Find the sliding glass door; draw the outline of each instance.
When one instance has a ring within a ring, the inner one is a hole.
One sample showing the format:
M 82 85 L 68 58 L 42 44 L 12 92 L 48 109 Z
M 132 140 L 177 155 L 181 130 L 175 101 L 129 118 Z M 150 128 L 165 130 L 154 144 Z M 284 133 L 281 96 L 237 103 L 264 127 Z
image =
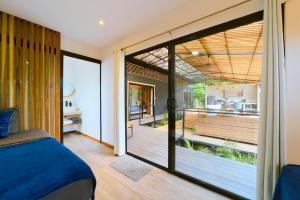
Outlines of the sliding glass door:
M 169 76 L 176 76 L 174 85 L 176 102 L 176 109 L 175 124 L 171 129 L 175 128 L 175 171 L 193 178 L 215 186 L 223 190 L 228 191 L 248 199 L 255 199 L 256 191 L 256 164 L 258 137 L 259 107 L 260 75 L 262 56 L 262 21 L 228 30 L 204 37 L 200 37 L 190 41 L 175 45 L 175 72 Z
M 213 189 L 229 196 L 250 199 L 255 199 L 256 193 L 256 166 L 259 122 L 260 112 L 259 104 L 262 58 L 262 12 L 233 22 L 224 24 L 169 42 L 167 46 L 159 45 L 126 57 L 127 87 L 127 153 L 171 172 L 179 176 Z
M 168 169 L 168 125 L 169 121 L 167 104 L 168 96 L 168 51 L 167 46 L 137 55 L 130 59 L 126 59 L 126 70 L 127 102 L 127 118 L 126 122 L 127 128 L 127 153 L 136 157 L 147 161 L 155 165 L 164 169 Z

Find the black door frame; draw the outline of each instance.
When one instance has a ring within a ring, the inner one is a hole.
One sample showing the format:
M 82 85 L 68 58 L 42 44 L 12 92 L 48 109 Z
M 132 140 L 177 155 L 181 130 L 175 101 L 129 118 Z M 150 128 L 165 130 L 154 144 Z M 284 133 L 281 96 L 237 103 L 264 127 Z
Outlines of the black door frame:
M 175 141 L 176 105 L 175 94 L 176 90 L 175 61 L 175 46 L 179 44 L 191 41 L 196 39 L 239 27 L 245 25 L 263 20 L 263 11 L 259 11 L 252 14 L 217 25 L 194 33 L 172 40 L 147 48 L 125 56 L 125 66 L 127 62 L 139 65 L 145 68 L 160 72 L 168 75 L 168 99 L 167 103 L 169 118 L 169 125 L 168 132 L 169 130 L 168 141 L 168 167 L 165 167 L 127 151 L 127 128 L 125 128 L 125 136 L 126 140 L 125 144 L 126 150 L 126 154 L 130 155 L 136 158 L 152 165 L 159 168 L 169 172 L 177 176 L 189 181 L 202 186 L 216 192 L 233 199 L 246 199 L 241 196 L 213 185 L 190 176 L 175 170 L 175 161 L 176 157 L 175 152 Z M 168 47 L 168 71 L 161 69 L 157 70 L 157 67 L 134 58 L 135 56 L 164 47 Z M 125 81 L 125 105 L 127 105 L 127 73 L 126 66 L 124 71 Z M 125 109 L 125 127 L 127 127 L 127 109 Z
M 82 60 L 92 62 L 98 64 L 99 64 L 100 70 L 100 83 L 99 81 L 100 87 L 100 123 L 99 121 L 100 129 L 100 142 L 102 142 L 102 89 L 102 85 L 101 81 L 102 81 L 101 75 L 102 73 L 101 60 L 96 59 L 78 54 L 63 50 L 61 50 L 60 61 L 61 66 L 60 71 L 60 114 L 60 140 L 62 144 L 63 142 L 63 78 L 64 60 L 64 56 L 66 56 L 79 59 Z

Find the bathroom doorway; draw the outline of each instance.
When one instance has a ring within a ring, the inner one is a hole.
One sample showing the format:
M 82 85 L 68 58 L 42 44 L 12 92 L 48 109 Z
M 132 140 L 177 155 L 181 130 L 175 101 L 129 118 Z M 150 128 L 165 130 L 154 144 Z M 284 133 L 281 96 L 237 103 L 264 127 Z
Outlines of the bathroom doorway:
M 62 51 L 61 57 L 62 75 L 61 92 L 62 90 L 61 101 L 61 133 L 61 141 L 63 141 L 63 136 L 70 133 L 80 134 L 102 143 L 101 126 L 101 62 L 102 61 L 66 51 Z

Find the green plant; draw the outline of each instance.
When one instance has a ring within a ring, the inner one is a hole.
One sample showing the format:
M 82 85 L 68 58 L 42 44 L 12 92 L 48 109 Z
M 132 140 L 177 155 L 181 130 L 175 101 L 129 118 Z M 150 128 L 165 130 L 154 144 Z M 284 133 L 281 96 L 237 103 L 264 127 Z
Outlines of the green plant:
M 194 107 L 197 108 L 204 108 L 205 101 L 206 95 L 206 85 L 204 81 L 197 83 L 192 85 L 191 88 L 192 86 L 194 94 L 193 96 L 194 96 L 193 98 L 197 101 L 194 101 Z
M 159 120 L 157 123 L 158 127 L 160 126 L 164 126 L 168 124 L 168 120 L 166 119 L 161 119 L 163 120 Z
M 238 158 L 235 159 L 241 162 L 244 162 L 250 164 L 254 164 L 252 165 L 256 164 L 256 160 L 257 160 L 256 156 L 252 154 L 240 154 L 242 155 Z
M 193 150 L 193 149 L 192 145 L 191 145 L 189 140 L 185 139 L 183 139 L 183 146 L 186 148 Z
M 176 117 L 176 121 L 182 120 L 183 118 L 184 117 L 180 114 L 179 113 Z
M 194 148 L 194 150 L 203 152 L 212 154 L 213 152 L 210 148 L 202 146 L 203 145 L 196 145 Z
M 232 159 L 235 159 L 234 151 L 232 149 L 225 147 L 219 147 L 217 148 L 216 148 L 215 152 L 217 153 L 215 154 L 221 157 Z
M 168 118 L 168 112 L 164 112 L 164 119 L 167 120 Z

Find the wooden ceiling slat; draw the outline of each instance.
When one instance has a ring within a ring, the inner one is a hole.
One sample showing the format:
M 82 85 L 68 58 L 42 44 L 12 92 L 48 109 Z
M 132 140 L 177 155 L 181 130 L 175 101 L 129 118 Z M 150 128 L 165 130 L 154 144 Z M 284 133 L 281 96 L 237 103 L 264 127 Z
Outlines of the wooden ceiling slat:
M 259 21 L 254 23 L 243 26 L 191 41 L 176 46 L 176 72 L 189 78 L 194 79 L 205 76 L 208 78 L 218 78 L 235 81 L 244 82 L 259 82 L 261 77 L 262 52 L 263 48 L 262 36 L 263 22 Z M 147 53 L 142 54 L 136 57 L 137 59 L 141 59 L 145 62 L 151 63 L 162 68 L 167 66 L 167 48 L 160 48 L 160 49 Z M 197 56 L 192 55 L 192 51 L 196 51 L 200 54 Z M 212 63 L 209 63 L 208 57 L 210 57 Z
M 224 32 L 225 45 L 226 47 L 228 58 L 230 65 L 231 70 L 233 78 L 235 78 L 234 71 L 233 70 L 233 66 L 231 58 L 229 49 L 228 44 L 226 32 Z
M 260 34 L 257 39 L 257 41 L 255 47 L 253 51 L 253 54 L 251 58 L 247 74 L 245 77 L 246 80 L 247 78 L 249 73 L 254 59 L 256 50 L 257 50 L 258 45 L 261 39 L 262 35 L 263 28 L 261 28 L 261 30 Z

